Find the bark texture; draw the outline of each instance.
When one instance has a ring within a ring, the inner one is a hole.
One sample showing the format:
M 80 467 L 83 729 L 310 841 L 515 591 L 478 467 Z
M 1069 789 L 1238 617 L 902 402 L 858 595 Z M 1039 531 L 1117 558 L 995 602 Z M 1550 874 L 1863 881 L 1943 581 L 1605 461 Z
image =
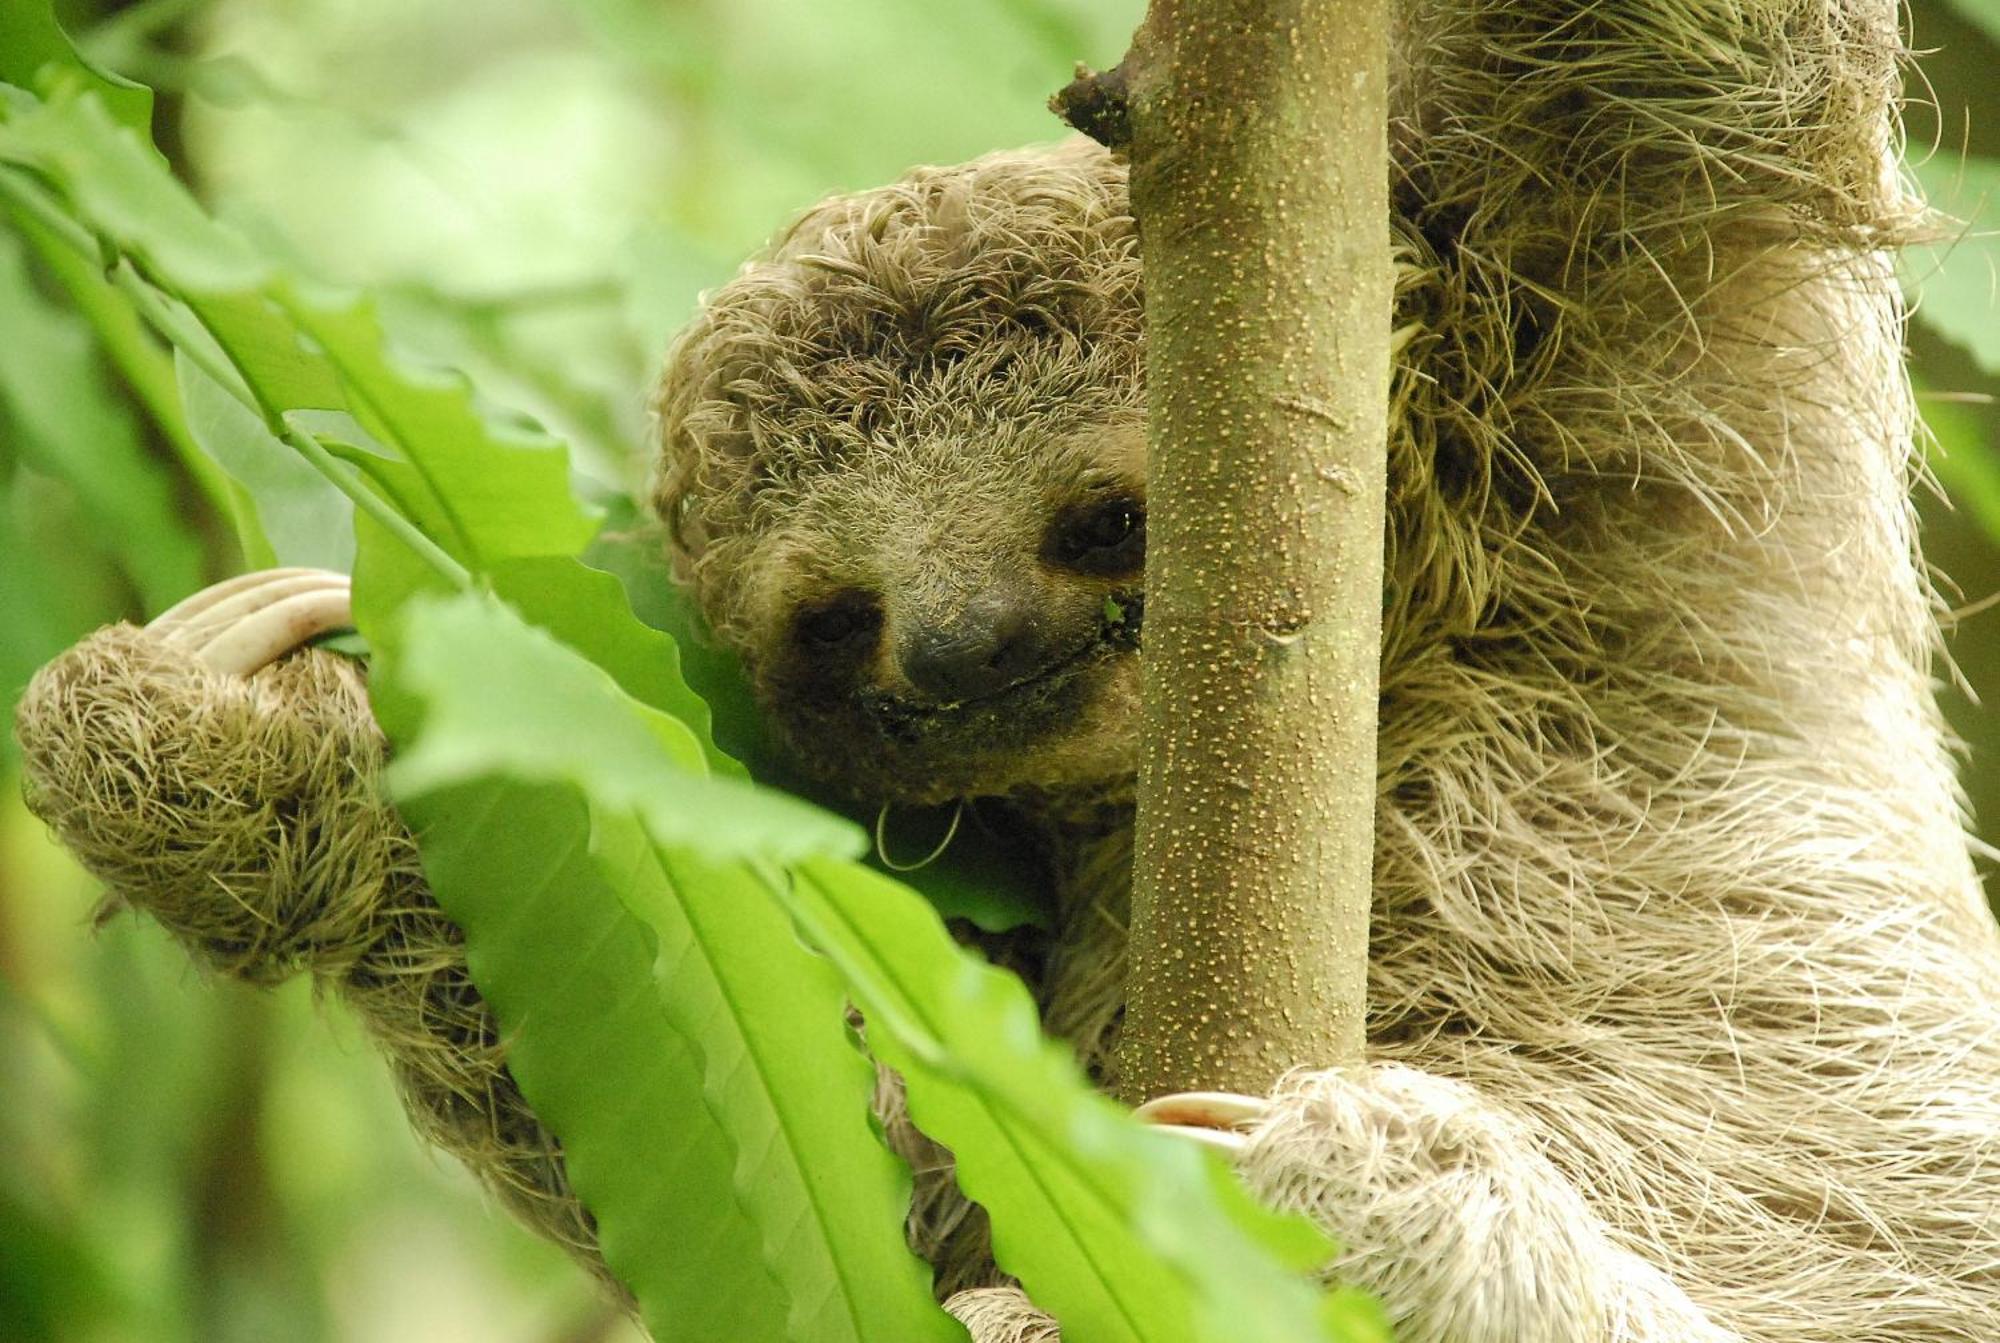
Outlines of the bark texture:
M 1361 1060 L 1373 833 L 1391 297 L 1386 144 L 1387 8 L 1380 0 L 1159 0 L 1123 67 L 1130 135 L 1131 195 L 1145 269 L 1150 415 L 1149 545 L 1141 758 L 1129 993 L 1120 1073 L 1128 1099 L 1204 1087 L 1262 1094 L 1289 1068 Z

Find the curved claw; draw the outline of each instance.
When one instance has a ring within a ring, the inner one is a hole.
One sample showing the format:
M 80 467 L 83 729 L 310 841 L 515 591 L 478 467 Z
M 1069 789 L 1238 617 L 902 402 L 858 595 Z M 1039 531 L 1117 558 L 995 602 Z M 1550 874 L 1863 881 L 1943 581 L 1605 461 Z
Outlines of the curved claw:
M 213 670 L 226 675 L 247 675 L 297 649 L 322 634 L 352 626 L 350 593 L 345 587 L 298 594 L 268 606 L 222 630 L 199 650 L 199 655 Z
M 205 642 L 219 630 L 274 603 L 302 593 L 347 589 L 349 580 L 343 575 L 316 569 L 283 569 L 264 571 L 225 581 L 190 597 L 149 624 L 148 628 L 159 636 L 180 643 Z
M 325 571 L 292 569 L 267 571 L 230 580 L 198 593 L 155 620 L 147 627 L 175 644 L 186 647 L 213 670 L 226 675 L 248 675 L 324 633 L 351 625 L 350 586 L 347 577 Z
M 148 625 L 149 629 L 159 630 L 166 626 L 187 622 L 225 599 L 274 580 L 312 575 L 339 577 L 326 571 L 300 567 L 291 567 L 248 572 L 200 589 L 157 616 Z
M 1157 1097 L 1136 1108 L 1134 1116 L 1157 1128 L 1234 1155 L 1241 1152 L 1248 1143 L 1248 1131 L 1269 1111 L 1269 1102 L 1262 1098 L 1222 1092 L 1186 1092 Z

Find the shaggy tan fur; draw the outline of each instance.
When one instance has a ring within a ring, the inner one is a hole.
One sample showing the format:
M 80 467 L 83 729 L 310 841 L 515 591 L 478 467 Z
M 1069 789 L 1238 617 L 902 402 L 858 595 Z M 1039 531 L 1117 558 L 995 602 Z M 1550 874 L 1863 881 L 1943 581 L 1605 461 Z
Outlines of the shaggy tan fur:
M 1404 10 L 1396 107 L 1399 360 L 1393 433 L 1371 1045 L 1385 1067 L 1366 1082 L 1299 1079 L 1247 1159 L 1253 1183 L 1321 1214 L 1350 1248 L 1344 1270 L 1390 1300 L 1409 1339 L 1967 1339 L 1999 1334 L 2000 951 L 1972 874 L 1928 677 L 1935 627 L 1907 504 L 1913 419 L 1899 363 L 1899 309 L 1884 252 L 1919 221 L 1891 171 L 1897 48 L 1888 4 L 1717 1 L 1665 4 L 1415 4 Z M 944 587 L 957 557 L 886 533 L 922 511 L 981 548 L 1020 556 L 1018 501 L 1059 479 L 1077 415 L 1115 423 L 1140 401 L 1135 371 L 1111 402 L 1095 382 L 1079 406 L 1067 369 L 1137 369 L 1138 334 L 1103 305 L 1134 302 L 1137 275 L 1115 167 L 1085 145 L 938 170 L 815 210 L 711 303 L 677 348 L 661 398 L 667 457 L 659 501 L 704 602 L 771 688 L 781 684 L 783 607 L 818 576 L 798 556 L 838 554 L 848 579 L 904 588 Z M 1086 850 L 1106 881 L 1074 887 L 1046 989 L 1054 1020 L 1104 1072 L 1118 997 L 1122 874 Z M 1069 781 L 1114 793 L 1130 762 L 1110 747 Z M 881 780 L 839 764 L 827 766 L 867 786 L 930 795 L 930 779 Z M 1061 779 L 1027 773 L 1043 810 L 1062 808 Z M 1111 694 L 1082 715 L 1080 737 L 1123 712 Z
M 611 1283 L 597 1252 L 593 1225 L 569 1190 L 558 1144 L 527 1107 L 506 1068 L 498 1026 L 467 974 L 460 931 L 440 912 L 423 879 L 414 840 L 382 798 L 382 751 L 358 663 L 311 649 L 245 678 L 219 676 L 151 632 L 120 624 L 101 630 L 40 671 L 17 712 L 29 804 L 109 889 L 99 919 L 133 908 L 159 920 L 203 966 L 255 984 L 274 984 L 304 970 L 345 997 L 389 1057 L 413 1125 L 423 1137 L 463 1160 L 512 1211 Z
M 1581 6 L 1562 0 L 1412 0 L 1400 17 L 1394 131 L 1401 346 L 1394 394 L 1369 1073 L 1289 1078 L 1243 1163 L 1254 1186 L 1323 1220 L 1346 1247 L 1337 1272 L 1382 1294 L 1408 1343 L 1969 1342 L 2000 1337 L 2000 945 L 1979 897 L 1930 683 L 1935 617 L 1907 506 L 1914 418 L 1899 364 L 1900 312 L 1885 255 L 1920 219 L 1894 178 L 1894 10 L 1880 0 L 1670 0 Z M 1086 144 L 937 169 L 813 210 L 711 302 L 676 347 L 660 398 L 665 456 L 658 500 L 700 601 L 809 759 L 871 798 L 1006 792 L 1044 828 L 1063 909 L 1040 982 L 1048 1022 L 1108 1077 L 1122 982 L 1134 658 L 1104 629 L 1064 694 L 983 719 L 949 705 L 872 743 L 881 704 L 900 697 L 895 638 L 964 610 L 981 583 L 1018 579 L 1067 626 L 1120 587 L 1046 573 L 1035 554 L 1051 506 L 1094 488 L 1142 488 L 1139 271 L 1118 168 Z M 39 683 L 22 709 L 41 811 L 80 849 L 116 808 L 180 810 L 211 775 L 253 779 L 223 733 L 177 777 L 157 763 L 201 716 L 174 685 L 143 683 L 88 644 Z M 979 1343 L 1051 1339 L 1050 1323 L 997 1278 L 934 1149 L 895 1124 L 920 1173 L 915 1232 Z M 824 703 L 786 635 L 801 601 L 864 587 L 884 601 L 882 647 Z M 249 897 L 260 925 L 315 927 L 333 902 L 436 919 L 403 867 L 351 853 L 329 878 Z M 156 877 L 137 833 L 89 853 L 123 895 L 199 886 L 200 834 Z M 242 894 L 317 849 L 280 811 L 222 888 Z M 371 754 L 352 777 L 285 786 L 297 806 L 374 826 Z M 205 912 L 183 925 L 221 963 L 241 966 L 245 933 Z M 315 731 L 376 750 L 354 722 L 301 724 L 276 755 L 310 757 Z M 457 966 L 449 931 L 418 920 L 407 955 Z M 533 1122 L 502 1082 L 468 1091 L 518 1132 Z M 158 739 L 136 755 L 104 751 L 137 722 Z M 330 964 L 361 965 L 374 941 L 340 937 Z M 404 1041 L 429 1009 L 407 1005 L 384 1033 Z M 522 1168 L 559 1197 L 559 1166 Z M 480 1077 L 498 1078 L 479 1016 Z

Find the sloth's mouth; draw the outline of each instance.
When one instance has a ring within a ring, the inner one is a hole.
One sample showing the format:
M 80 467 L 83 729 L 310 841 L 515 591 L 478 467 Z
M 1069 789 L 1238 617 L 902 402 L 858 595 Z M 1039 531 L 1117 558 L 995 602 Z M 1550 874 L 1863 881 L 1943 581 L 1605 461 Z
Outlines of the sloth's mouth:
M 1044 701 L 1058 693 L 1089 666 L 1112 654 L 1102 638 L 1094 637 L 1065 656 L 1035 672 L 988 693 L 947 703 L 915 700 L 881 691 L 863 695 L 863 705 L 891 736 L 908 742 L 943 726 L 976 717 L 983 718 L 1009 708 L 1027 708 L 1032 702 Z
M 973 724 L 991 724 L 996 717 L 1005 716 L 1014 730 L 1034 727 L 1038 719 L 1071 703 L 1072 697 L 1066 694 L 1088 671 L 1138 647 L 1144 596 L 1136 593 L 1107 601 L 1105 616 L 1091 636 L 1055 660 L 1025 676 L 985 694 L 946 703 L 914 700 L 884 691 L 863 695 L 863 705 L 890 738 L 908 744 L 933 734 Z
M 950 702 L 925 706 L 926 711 L 936 713 L 953 713 L 995 704 L 1026 694 L 1072 673 L 1084 662 L 1095 657 L 1104 646 L 1103 638 L 1094 636 L 1066 655 L 1036 671 L 985 694 Z

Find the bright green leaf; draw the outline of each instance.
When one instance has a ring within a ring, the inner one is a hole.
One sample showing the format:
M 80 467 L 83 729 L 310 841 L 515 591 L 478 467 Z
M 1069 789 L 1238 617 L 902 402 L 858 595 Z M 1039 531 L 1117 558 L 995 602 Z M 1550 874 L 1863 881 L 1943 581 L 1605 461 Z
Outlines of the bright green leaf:
M 702 1062 L 662 1010 L 657 991 L 655 938 L 626 911 L 589 851 L 591 828 L 584 804 L 572 789 L 488 781 L 398 800 L 407 818 L 424 836 L 425 875 L 445 912 L 466 932 L 470 971 L 508 1033 L 508 1067 L 543 1123 L 561 1138 L 570 1184 L 596 1218 L 605 1260 L 640 1300 L 657 1339 L 779 1338 L 786 1300 L 762 1262 L 757 1232 L 736 1204 L 731 1177 L 736 1153 L 704 1110 Z M 379 659 L 375 677 L 394 676 L 394 658 Z
M 1964 230 L 1946 245 L 1913 249 L 1903 260 L 1903 270 L 1916 292 L 1915 319 L 1970 352 L 1987 372 L 2000 374 L 2000 234 L 2000 160 L 1940 154 L 1914 168 L 1932 204 L 1964 222 Z
M 342 380 L 350 410 L 379 443 L 396 451 L 425 483 L 437 511 L 427 529 L 434 539 L 477 569 L 522 556 L 575 555 L 589 542 L 598 524 L 570 492 L 567 454 L 559 443 L 545 437 L 501 433 L 478 415 L 464 381 L 454 375 L 417 373 L 391 362 L 379 324 L 367 304 L 323 308 L 287 292 L 282 299 L 292 318 L 317 343 Z
M 696 841 L 713 853 L 728 824 L 743 828 L 738 844 L 753 843 L 760 823 L 763 850 L 787 850 L 811 835 L 812 817 L 803 804 L 732 781 L 700 778 L 701 758 L 676 737 L 654 746 L 658 712 L 624 694 L 609 677 L 486 599 L 464 596 L 444 602 L 414 601 L 391 657 L 378 661 L 377 692 L 421 700 L 423 727 L 410 734 L 411 713 L 385 713 L 403 749 L 390 777 L 401 798 L 435 790 L 434 762 L 443 755 L 461 779 L 487 774 L 583 782 L 598 812 L 599 855 L 621 901 L 651 929 L 658 951 L 661 998 L 670 1018 L 705 1062 L 706 1102 L 739 1151 L 733 1187 L 761 1233 L 765 1259 L 788 1292 L 788 1338 L 804 1343 L 962 1338 L 962 1333 L 931 1304 L 926 1272 L 902 1241 L 908 1178 L 870 1129 L 867 1107 L 875 1078 L 846 1035 L 844 988 L 828 966 L 806 950 L 759 882 L 739 869 L 709 866 L 687 851 L 687 824 L 662 819 L 666 810 L 701 813 L 703 787 L 725 790 L 737 813 L 709 819 Z M 520 871 L 496 870 L 488 880 L 502 889 L 540 871 L 517 861 Z M 561 1133 L 569 1144 L 595 1119 L 584 1111 Z M 439 840 L 431 820 L 421 820 L 429 865 Z M 477 950 L 492 928 L 467 921 L 469 943 Z M 587 1128 L 583 1139 L 609 1149 L 603 1129 Z M 484 986 L 489 958 L 475 955 L 474 968 Z M 539 1024 L 531 1005 L 520 1029 L 533 1033 Z M 634 810 L 646 817 L 645 830 L 621 818 Z M 624 1133 L 619 1141 L 643 1147 L 644 1135 Z
M 739 1197 L 762 1232 L 766 1261 L 793 1301 L 787 1337 L 800 1343 L 917 1343 L 964 1339 L 964 1332 L 937 1309 L 929 1293 L 929 1270 L 907 1248 L 902 1229 L 909 1205 L 910 1173 L 889 1152 L 869 1124 L 875 1070 L 858 1052 L 845 1024 L 846 997 L 838 974 L 799 942 L 790 922 L 759 879 L 743 868 L 709 866 L 681 852 L 655 849 L 635 825 L 625 837 L 620 896 L 659 938 L 661 991 L 670 1017 L 698 1044 L 706 1062 L 708 1101 L 740 1151 L 735 1181 Z
M 709 768 L 726 776 L 745 777 L 743 767 L 716 746 L 711 735 L 709 707 L 682 678 L 679 649 L 673 640 L 637 620 L 616 577 L 567 558 L 533 557 L 503 562 L 491 572 L 495 590 L 532 624 L 544 629 L 610 674 L 627 694 L 681 721 L 698 739 Z
M 1950 7 L 1983 29 L 1994 42 L 2000 42 L 2000 0 L 1946 0 Z
M 45 89 L 53 78 L 83 78 L 100 94 L 119 122 L 145 133 L 150 127 L 153 104 L 152 90 L 95 67 L 78 53 L 57 22 L 48 4 L 33 0 L 8 0 L 0 5 L 0 79 L 29 89 Z
M 1034 1004 L 1020 983 L 955 946 L 932 911 L 900 884 L 855 865 L 815 859 L 802 866 L 787 891 L 804 931 L 846 974 L 875 1053 L 905 1076 L 912 1113 L 924 1130 L 955 1151 L 961 1184 L 992 1214 L 996 1256 L 1062 1324 L 1071 1343 L 1153 1343 L 1227 1337 L 1234 1343 L 1372 1339 L 1376 1323 L 1358 1309 L 1322 1321 L 1322 1297 L 1295 1272 L 1322 1261 L 1330 1249 L 1316 1231 L 1219 1194 L 1206 1154 L 1135 1124 L 1085 1083 L 1071 1058 L 1041 1036 Z
M 55 183 L 94 230 L 116 241 L 121 249 L 143 259 L 149 273 L 173 276 L 181 286 L 199 292 L 234 292 L 256 288 L 270 270 L 239 237 L 215 224 L 173 175 L 152 145 L 136 130 L 115 120 L 101 100 L 70 83 L 41 101 L 0 84 L 0 160 L 31 168 Z
M 476 567 L 519 556 L 576 553 L 592 535 L 596 521 L 570 495 L 566 454 L 552 439 L 504 433 L 485 424 L 461 379 L 404 369 L 388 354 L 383 333 L 367 305 L 309 298 L 255 254 L 243 240 L 210 219 L 135 134 L 111 121 L 98 100 L 71 90 L 42 103 L 16 91 L 7 95 L 0 131 L 0 161 L 19 163 L 53 183 L 89 230 L 138 263 L 148 280 L 167 291 L 150 304 L 149 318 L 229 389 L 253 400 L 275 432 L 298 411 L 348 411 L 423 482 L 425 507 L 415 520 L 428 536 Z
M 441 603 L 421 598 L 406 615 L 413 631 L 400 662 L 403 682 L 427 705 L 423 731 L 390 767 L 391 786 L 410 794 L 503 772 L 525 780 L 578 782 L 603 806 L 637 811 L 655 840 L 719 860 L 756 856 L 786 859 L 820 853 L 856 853 L 864 842 L 855 827 L 802 801 L 730 778 L 708 777 L 701 742 L 687 726 L 626 694 L 609 675 L 492 600 L 465 597 Z
M 1925 423 L 1934 439 L 1925 458 L 1954 505 L 1968 511 L 1991 538 L 2000 539 L 2000 449 L 1988 435 L 1985 416 L 1971 406 L 1920 395 Z

